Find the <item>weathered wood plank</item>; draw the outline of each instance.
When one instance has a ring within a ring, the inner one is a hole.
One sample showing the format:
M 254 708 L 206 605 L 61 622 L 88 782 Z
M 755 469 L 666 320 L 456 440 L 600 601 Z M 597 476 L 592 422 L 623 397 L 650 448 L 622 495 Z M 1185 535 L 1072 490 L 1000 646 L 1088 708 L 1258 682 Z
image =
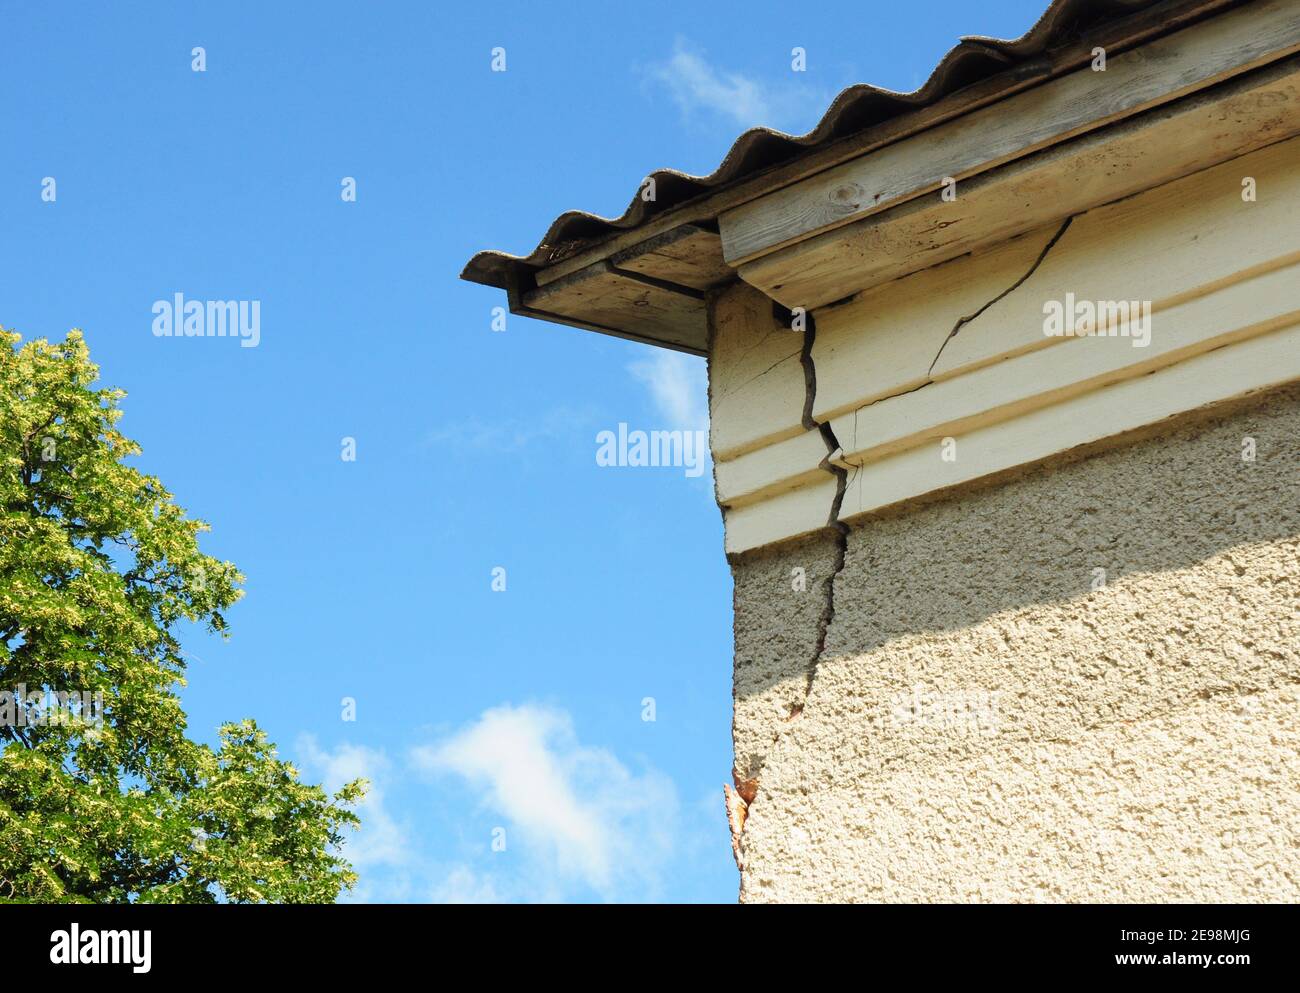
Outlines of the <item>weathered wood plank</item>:
M 1067 292 L 1082 300 L 1151 300 L 1156 313 L 1287 262 L 1300 243 L 1300 138 L 1294 138 L 1079 216 L 1022 288 L 995 303 L 948 342 L 931 371 L 936 380 L 964 374 L 983 365 L 1001 362 L 1057 341 L 1042 334 L 1044 300 L 1062 300 Z M 1243 202 L 1241 180 L 1249 175 L 1263 192 L 1261 201 Z
M 654 278 L 703 290 L 719 285 L 735 277 L 734 270 L 723 260 L 720 236 L 715 232 L 693 225 L 685 225 L 648 242 L 611 256 L 611 264 L 617 269 L 642 273 Z
M 1140 348 L 1124 337 L 1072 337 L 1057 339 L 1053 348 L 1039 350 L 861 408 L 832 421 L 832 427 L 843 448 L 843 462 L 867 466 L 900 450 L 939 443 L 943 437 L 956 437 L 1124 380 L 1135 379 L 1217 348 L 1300 323 L 1300 252 L 1295 252 L 1289 265 L 1243 279 L 1205 297 L 1198 297 L 1153 313 L 1149 345 Z
M 725 507 L 738 507 L 811 482 L 821 482 L 826 470 L 820 467 L 827 454 L 825 442 L 819 430 L 812 430 L 728 459 L 715 460 L 715 480 L 718 502 Z
M 724 514 L 725 530 L 725 547 L 728 554 L 736 554 L 778 541 L 810 533 L 827 526 L 837 490 L 837 480 L 829 473 L 824 472 L 807 485 L 780 493 L 766 500 L 726 510 Z
M 819 382 L 813 416 L 822 421 L 923 385 L 926 381 L 962 377 L 977 368 L 995 363 L 1015 368 L 1014 357 L 1063 343 L 1043 334 L 1043 303 L 1070 293 L 1080 300 L 1149 300 L 1157 312 L 1283 263 L 1300 240 L 1300 138 L 1295 138 L 1076 217 L 1045 254 L 1041 254 L 1059 228 L 1054 226 L 870 289 L 841 305 L 817 313 L 818 336 L 812 354 Z M 1263 202 L 1242 202 L 1242 177 L 1254 177 Z M 978 312 L 983 311 L 948 338 L 958 320 Z M 1012 292 L 1005 292 L 1032 271 Z
M 931 367 L 959 317 L 972 314 L 1030 269 L 1055 233 L 1056 228 L 1046 228 L 988 249 L 979 256 L 955 260 L 947 265 L 921 271 L 864 292 L 841 306 L 826 308 L 816 313 L 817 333 L 811 357 L 818 376 L 813 416 L 820 422 L 879 399 L 921 387 L 926 381 Z
M 720 213 L 834 166 L 926 130 L 1087 65 L 1094 45 L 1116 53 L 1179 29 L 1199 19 L 1236 4 L 1237 0 L 1166 0 L 1093 32 L 1086 40 L 1052 50 L 1034 62 L 1031 73 L 1022 68 L 975 83 L 926 106 L 820 148 L 785 165 L 769 169 L 719 191 L 696 198 L 655 217 L 640 226 L 621 233 L 551 265 L 538 274 L 538 282 L 567 275 L 639 243 L 683 225 L 711 221 Z
M 694 224 L 685 224 L 609 255 L 609 263 L 616 269 L 646 275 L 656 279 L 702 290 L 718 285 L 734 277 L 734 271 L 722 257 L 720 236 L 716 232 Z M 540 288 L 556 281 L 564 275 L 557 267 L 543 270 L 537 274 L 537 284 Z
M 1300 51 L 1300 5 L 1291 0 L 1262 0 L 1109 59 L 1105 71 L 1081 70 L 834 168 L 723 213 L 719 219 L 725 259 L 737 266 L 758 256 L 940 188 L 945 176 L 960 180 Z
M 1300 132 L 1300 56 L 1296 56 L 1205 92 L 992 170 L 962 184 L 956 202 L 926 196 L 761 257 L 739 269 L 741 277 L 789 307 L 816 308 L 921 269 L 932 267 L 1068 216 L 1122 198 L 1250 152 Z
M 707 316 L 703 298 L 690 296 L 620 274 L 605 260 L 563 279 L 524 294 L 521 301 L 523 312 L 548 317 L 552 316 L 631 339 L 661 344 L 704 355 L 707 341 Z

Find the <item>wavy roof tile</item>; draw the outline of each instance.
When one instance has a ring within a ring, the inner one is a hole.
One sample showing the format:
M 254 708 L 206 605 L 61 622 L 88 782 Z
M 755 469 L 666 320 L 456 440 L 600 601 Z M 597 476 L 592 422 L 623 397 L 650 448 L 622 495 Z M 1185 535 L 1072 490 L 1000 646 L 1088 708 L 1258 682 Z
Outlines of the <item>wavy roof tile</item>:
M 607 218 L 583 211 L 567 211 L 556 218 L 534 250 L 524 257 L 494 250 L 478 252 L 460 273 L 463 279 L 501 288 L 519 285 L 520 279 L 685 203 L 811 153 L 831 143 L 858 134 L 901 115 L 929 105 L 976 82 L 1022 67 L 1028 69 L 1045 52 L 1082 37 L 1098 26 L 1154 5 L 1158 0 L 1053 0 L 1038 20 L 1020 39 L 1008 40 L 977 36 L 966 36 L 941 59 L 922 86 L 909 94 L 860 83 L 840 92 L 814 129 L 799 137 L 763 127 L 749 129 L 736 140 L 717 168 L 707 176 L 693 176 L 670 168 L 654 171 L 656 200 L 646 201 L 634 193 L 628 208 L 618 218 Z

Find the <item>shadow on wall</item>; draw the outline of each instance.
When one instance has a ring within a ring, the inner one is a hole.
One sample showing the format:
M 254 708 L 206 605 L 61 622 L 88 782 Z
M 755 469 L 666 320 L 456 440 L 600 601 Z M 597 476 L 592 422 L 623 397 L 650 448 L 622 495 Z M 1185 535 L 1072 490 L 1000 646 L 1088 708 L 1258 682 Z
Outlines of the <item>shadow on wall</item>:
M 920 505 L 913 504 L 854 522 L 844 569 L 832 579 L 835 541 L 824 534 L 739 557 L 735 562 L 735 731 L 738 775 L 757 776 L 771 744 L 799 721 L 810 696 L 855 725 L 869 707 L 881 723 L 907 721 L 924 694 L 999 694 L 998 737 L 1041 739 L 1117 720 L 1128 720 L 1215 693 L 1300 681 L 1297 619 L 1297 538 L 1300 528 L 1300 384 L 1292 384 L 1093 454 L 1075 454 Z M 816 642 L 832 584 L 834 612 L 819 659 Z M 923 750 L 969 746 L 938 738 Z M 899 759 L 902 741 L 879 747 Z

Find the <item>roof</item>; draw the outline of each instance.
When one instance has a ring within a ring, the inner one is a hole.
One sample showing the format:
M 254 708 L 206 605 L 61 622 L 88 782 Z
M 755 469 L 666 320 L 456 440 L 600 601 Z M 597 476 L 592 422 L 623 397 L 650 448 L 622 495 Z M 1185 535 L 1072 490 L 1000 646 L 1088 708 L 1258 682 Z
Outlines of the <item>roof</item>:
M 1037 21 L 1022 37 L 1010 40 L 978 36 L 964 37 L 938 62 L 923 86 L 908 94 L 860 83 L 841 91 L 813 129 L 801 137 L 762 127 L 747 130 L 737 139 L 716 169 L 707 176 L 695 176 L 667 168 L 649 174 L 655 180 L 656 199 L 646 202 L 635 192 L 626 210 L 614 219 L 582 211 L 567 211 L 557 216 L 533 251 L 523 256 L 497 251 L 479 251 L 460 273 L 462 279 L 505 289 L 531 286 L 536 272 L 697 199 L 705 197 L 771 169 L 811 155 L 832 144 L 868 132 L 886 122 L 931 105 L 974 84 L 1001 76 L 1009 88 L 1045 72 L 1044 53 L 1083 38 L 1103 25 L 1157 5 L 1158 0 L 1053 0 Z M 1165 0 L 1159 5 L 1170 8 L 1225 6 L 1194 1 Z

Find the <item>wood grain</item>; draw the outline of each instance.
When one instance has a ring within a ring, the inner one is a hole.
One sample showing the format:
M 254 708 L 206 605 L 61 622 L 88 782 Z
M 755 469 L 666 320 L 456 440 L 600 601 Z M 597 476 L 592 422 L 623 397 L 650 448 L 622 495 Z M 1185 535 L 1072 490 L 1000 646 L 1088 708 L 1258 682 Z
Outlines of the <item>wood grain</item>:
M 1300 56 L 1292 57 L 1206 91 L 995 169 L 960 184 L 958 200 L 947 202 L 932 194 L 766 255 L 740 268 L 741 277 L 788 307 L 802 306 L 810 310 L 1052 223 L 1064 217 L 1117 200 L 1300 134 Z
M 960 180 L 1077 135 L 1172 100 L 1300 50 L 1300 5 L 1293 0 L 1266 0 L 1233 11 L 1108 59 L 1105 71 L 1083 69 L 837 167 L 723 213 L 719 219 L 725 259 L 733 265 L 940 188 L 945 176 Z

